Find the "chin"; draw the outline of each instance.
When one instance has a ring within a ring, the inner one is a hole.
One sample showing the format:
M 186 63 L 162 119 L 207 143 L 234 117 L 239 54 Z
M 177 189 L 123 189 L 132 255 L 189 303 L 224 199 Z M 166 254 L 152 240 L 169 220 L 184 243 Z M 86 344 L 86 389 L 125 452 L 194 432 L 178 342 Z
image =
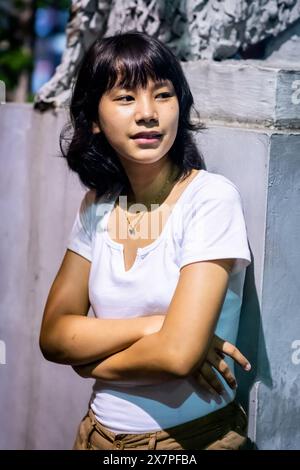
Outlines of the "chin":
M 157 152 L 153 152 L 147 150 L 143 152 L 144 151 L 141 152 L 137 155 L 130 155 L 122 156 L 121 158 L 128 160 L 132 162 L 143 163 L 154 163 L 160 160 L 166 156 L 167 152 L 157 154 Z

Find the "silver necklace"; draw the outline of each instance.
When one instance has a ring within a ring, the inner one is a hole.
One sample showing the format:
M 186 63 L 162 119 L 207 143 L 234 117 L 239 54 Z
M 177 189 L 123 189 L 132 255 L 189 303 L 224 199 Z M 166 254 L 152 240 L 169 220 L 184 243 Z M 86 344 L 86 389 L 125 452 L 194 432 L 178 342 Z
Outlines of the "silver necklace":
M 162 189 L 158 194 L 155 199 L 152 203 L 153 204 L 159 203 L 161 196 L 168 191 L 169 187 L 168 186 L 171 182 L 172 184 L 174 179 L 173 176 L 175 175 L 176 171 L 176 167 L 174 167 L 171 173 L 167 179 L 166 180 L 164 185 Z M 135 236 L 136 232 L 135 228 L 137 225 L 141 220 L 145 213 L 149 212 L 148 211 L 144 211 L 138 218 L 137 222 L 133 225 L 130 221 L 127 215 L 128 212 L 126 210 L 126 217 L 128 225 L 128 233 L 131 235 Z M 137 211 L 138 214 L 141 211 Z

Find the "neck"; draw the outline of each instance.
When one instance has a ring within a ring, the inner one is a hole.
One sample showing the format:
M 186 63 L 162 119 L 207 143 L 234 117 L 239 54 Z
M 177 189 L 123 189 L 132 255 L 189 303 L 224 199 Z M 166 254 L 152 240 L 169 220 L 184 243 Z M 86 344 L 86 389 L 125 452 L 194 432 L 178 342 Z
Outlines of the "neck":
M 129 193 L 127 195 L 128 203 L 137 203 L 144 204 L 149 209 L 151 208 L 151 204 L 160 204 L 162 201 L 156 200 L 161 197 L 163 201 L 173 186 L 173 179 L 177 173 L 175 166 L 167 157 L 153 164 L 131 164 L 132 162 L 126 162 L 124 166 L 131 186 Z M 170 183 L 168 183 L 166 187 L 166 181 L 172 173 L 173 173 Z

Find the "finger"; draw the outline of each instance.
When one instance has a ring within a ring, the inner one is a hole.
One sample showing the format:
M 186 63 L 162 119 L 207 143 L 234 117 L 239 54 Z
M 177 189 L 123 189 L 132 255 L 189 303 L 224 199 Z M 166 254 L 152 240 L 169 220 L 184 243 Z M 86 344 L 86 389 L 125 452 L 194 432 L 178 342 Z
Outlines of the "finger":
M 248 371 L 251 369 L 251 365 L 247 359 L 239 350 L 236 346 L 231 343 L 227 341 L 225 341 L 216 335 L 215 336 L 214 340 L 215 344 L 215 348 L 222 353 L 223 353 L 229 356 L 237 362 L 240 366 L 244 368 L 244 370 Z
M 230 368 L 226 362 L 222 359 L 220 357 L 217 353 L 209 352 L 207 359 L 210 364 L 222 375 L 228 384 L 232 389 L 236 389 L 237 385 L 236 380 Z
M 206 381 L 215 391 L 218 395 L 220 395 L 224 392 L 224 388 L 221 382 L 212 368 L 212 367 L 206 360 L 202 365 L 201 369 L 199 369 L 199 372 Z
M 203 389 L 207 391 L 214 397 L 219 398 L 219 394 L 216 391 L 209 383 L 204 377 L 201 373 L 195 373 L 195 375 L 194 376 L 197 382 L 200 386 Z

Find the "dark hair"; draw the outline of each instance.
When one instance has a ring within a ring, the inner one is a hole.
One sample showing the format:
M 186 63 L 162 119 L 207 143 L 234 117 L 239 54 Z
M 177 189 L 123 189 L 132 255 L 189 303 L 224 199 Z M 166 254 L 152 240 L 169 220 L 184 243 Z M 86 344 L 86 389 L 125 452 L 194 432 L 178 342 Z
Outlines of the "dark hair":
M 174 87 L 179 103 L 179 116 L 177 136 L 168 154 L 171 160 L 178 166 L 180 170 L 176 180 L 183 179 L 188 176 L 193 168 L 202 169 L 205 165 L 189 131 L 197 131 L 206 127 L 201 123 L 193 124 L 190 117 L 191 109 L 194 103 L 190 89 L 179 62 L 170 49 L 163 44 L 157 39 L 142 32 L 131 31 L 110 37 L 97 39 L 85 55 L 77 76 L 71 100 L 70 108 L 71 122 L 65 126 L 60 135 L 60 145 L 62 156 L 66 158 L 69 168 L 78 173 L 82 183 L 90 189 L 96 189 L 97 198 L 106 193 L 112 195 L 115 183 L 121 183 L 128 189 L 130 183 L 123 167 L 116 153 L 102 132 L 96 134 L 92 133 L 92 122 L 98 122 L 98 105 L 102 95 L 113 87 L 118 82 L 123 87 L 129 88 L 146 87 L 149 79 L 156 80 L 170 80 Z M 195 113 L 199 119 L 199 114 L 195 109 Z

